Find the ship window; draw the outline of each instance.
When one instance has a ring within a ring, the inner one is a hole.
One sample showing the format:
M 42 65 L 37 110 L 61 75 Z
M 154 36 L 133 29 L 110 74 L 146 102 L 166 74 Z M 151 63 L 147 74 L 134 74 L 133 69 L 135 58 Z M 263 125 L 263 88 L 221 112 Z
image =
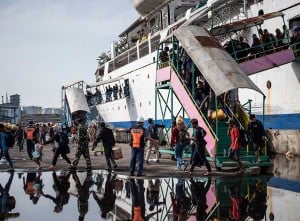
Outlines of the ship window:
M 147 77 L 149 80 L 150 77 L 148 73 Z
M 140 103 L 140 107 L 142 107 L 142 103 Z
M 151 105 L 151 101 L 149 101 L 149 107 Z
M 120 106 L 118 106 L 118 110 L 120 110 Z M 126 110 L 126 105 L 125 108 Z
M 132 107 L 134 107 L 134 103 L 132 103 Z
M 124 108 L 126 111 L 126 104 Z
M 271 81 L 269 79 L 266 84 L 266 87 L 269 89 L 271 89 Z
M 132 79 L 132 83 L 134 83 L 134 79 Z

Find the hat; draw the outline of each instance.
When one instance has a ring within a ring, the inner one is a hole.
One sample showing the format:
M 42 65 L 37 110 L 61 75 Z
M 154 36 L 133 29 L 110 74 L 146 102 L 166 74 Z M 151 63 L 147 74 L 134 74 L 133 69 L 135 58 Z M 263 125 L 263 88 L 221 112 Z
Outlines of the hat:
M 32 125 L 33 123 L 33 121 L 29 121 L 29 125 Z
M 145 123 L 144 122 L 144 118 L 140 116 L 140 117 L 137 118 L 137 122 Z
M 193 124 L 198 124 L 198 120 L 196 118 L 192 118 L 194 119 L 191 119 L 190 123 Z
M 152 118 L 148 118 L 148 123 L 151 124 L 153 123 L 153 119 Z
M 105 127 L 105 122 L 101 122 L 100 125 L 101 127 Z
M 229 118 L 227 122 L 227 124 L 234 124 L 234 119 L 233 118 Z

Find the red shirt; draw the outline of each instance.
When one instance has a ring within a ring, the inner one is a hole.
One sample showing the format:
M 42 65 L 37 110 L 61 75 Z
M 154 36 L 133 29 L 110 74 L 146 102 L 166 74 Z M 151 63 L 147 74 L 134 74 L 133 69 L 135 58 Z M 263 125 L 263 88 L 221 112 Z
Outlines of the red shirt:
M 230 148 L 235 149 L 241 148 L 241 144 L 239 140 L 240 134 L 240 133 L 239 129 L 235 126 L 233 126 L 233 127 L 230 131 L 231 143 Z
M 172 129 L 171 138 L 171 145 L 172 147 L 175 146 L 176 142 L 177 144 L 179 140 L 179 131 L 177 127 L 175 127 Z

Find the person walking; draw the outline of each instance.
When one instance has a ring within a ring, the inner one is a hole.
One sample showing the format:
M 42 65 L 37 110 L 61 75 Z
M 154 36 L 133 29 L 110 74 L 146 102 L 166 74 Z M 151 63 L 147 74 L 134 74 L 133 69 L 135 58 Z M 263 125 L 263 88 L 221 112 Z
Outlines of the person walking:
M 6 132 L 4 124 L 0 124 L 0 161 L 4 155 L 6 159 L 9 164 L 10 168 L 9 170 L 12 171 L 14 170 L 14 168 L 12 160 L 10 156 L 8 148 L 9 148 L 6 143 L 6 140 L 8 136 L 7 132 Z
M 75 158 L 69 168 L 72 169 L 76 169 L 77 165 L 82 154 L 86 161 L 86 169 L 91 170 L 91 161 L 88 147 L 89 141 L 87 132 L 87 128 L 85 120 L 86 120 L 86 114 L 85 112 L 80 115 L 77 120 L 78 126 L 78 140 L 77 149 L 75 154 Z
M 154 149 L 156 157 L 155 159 L 158 164 L 159 162 L 159 145 L 158 147 L 159 141 L 158 132 L 157 130 L 158 126 L 162 126 L 160 125 L 154 124 L 154 123 L 152 118 L 149 118 L 148 121 L 147 135 L 148 135 L 147 145 L 146 160 L 145 158 L 147 165 L 149 162 L 149 160 L 151 152 L 154 146 Z
M 189 172 L 191 175 L 193 171 L 195 166 L 198 164 L 202 165 L 204 163 L 207 169 L 207 172 L 203 175 L 207 176 L 210 175 L 211 171 L 211 167 L 207 159 L 206 158 L 205 153 L 206 147 L 205 147 L 207 143 L 204 138 L 206 136 L 206 132 L 203 128 L 198 125 L 198 120 L 194 118 L 194 119 L 191 120 L 191 123 L 194 130 L 194 136 L 191 137 L 191 139 L 194 143 L 195 146 L 192 155 L 192 160 L 191 167 L 189 171 Z
M 28 156 L 31 161 L 33 159 L 33 155 L 32 154 L 34 150 L 34 145 L 33 140 L 36 136 L 36 131 L 35 127 L 33 123 L 33 121 L 30 121 L 28 125 L 24 130 L 24 138 L 26 139 L 27 151 Z
M 176 166 L 175 170 L 181 170 L 182 165 L 185 169 L 188 163 L 183 160 L 183 156 L 184 148 L 188 145 L 190 144 L 190 136 L 187 130 L 182 117 L 178 117 L 178 118 L 176 121 L 177 127 L 179 131 L 179 137 L 178 141 L 175 146 L 175 150 Z
M 251 114 L 250 117 L 250 122 L 248 126 L 248 130 L 250 133 L 251 138 L 253 145 L 254 151 L 255 149 L 255 154 L 257 158 L 257 162 L 260 162 L 261 160 L 261 156 L 262 148 L 264 147 L 265 143 L 266 135 L 264 127 L 261 121 L 255 118 L 257 117 L 253 114 Z
M 143 127 L 144 123 L 144 118 L 142 117 L 138 117 L 137 122 L 137 126 L 134 127 L 130 129 L 131 139 L 130 144 L 131 148 L 130 167 L 130 175 L 133 176 L 136 169 L 136 162 L 138 159 L 138 163 L 137 176 L 144 176 L 143 172 L 144 154 L 145 140 L 146 142 L 145 135 L 146 129 Z
M 228 128 L 227 135 L 230 136 L 231 140 L 231 144 L 229 150 L 229 157 L 231 158 L 238 163 L 239 171 L 241 173 L 245 172 L 244 171 L 243 166 L 240 159 L 241 144 L 239 140 L 240 135 L 240 131 L 238 127 L 236 126 L 233 118 L 229 118 L 228 122 L 227 122 L 229 126 Z
M 101 128 L 100 132 L 98 136 L 93 144 L 93 147 L 96 147 L 98 142 L 102 141 L 103 144 L 105 157 L 107 165 L 108 168 L 106 169 L 111 170 L 112 168 L 112 164 L 114 168 L 117 168 L 117 165 L 114 158 L 112 150 L 112 147 L 115 146 L 115 139 L 112 131 L 110 128 L 106 127 L 105 122 L 101 122 L 100 126 Z
M 37 170 L 41 170 L 42 153 L 43 146 L 42 146 L 37 138 L 34 138 L 33 141 L 35 149 L 33 153 L 32 152 L 33 157 L 33 161 L 39 166 L 35 169 Z
M 22 126 L 17 124 L 18 128 L 17 132 L 16 130 L 17 145 L 19 148 L 19 152 L 22 152 L 23 151 L 24 137 L 24 131 L 22 127 Z
M 58 157 L 61 155 L 61 157 L 69 164 L 69 168 L 72 165 L 70 160 L 68 156 L 67 155 L 70 151 L 68 144 L 69 144 L 69 139 L 66 131 L 62 131 L 61 127 L 59 126 L 58 125 L 55 129 L 55 132 L 53 138 L 50 139 L 44 143 L 44 145 L 55 142 L 54 143 L 56 144 L 57 148 L 55 148 L 54 156 L 53 157 L 51 166 L 47 167 L 49 168 L 47 169 L 54 170 L 57 162 Z

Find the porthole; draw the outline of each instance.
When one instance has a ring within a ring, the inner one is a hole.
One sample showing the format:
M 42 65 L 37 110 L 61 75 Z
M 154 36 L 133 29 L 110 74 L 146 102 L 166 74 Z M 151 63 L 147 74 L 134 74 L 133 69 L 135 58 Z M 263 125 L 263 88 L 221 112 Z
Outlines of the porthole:
M 271 89 L 271 85 L 272 87 L 271 82 L 269 79 L 266 84 L 266 87 L 269 89 Z

